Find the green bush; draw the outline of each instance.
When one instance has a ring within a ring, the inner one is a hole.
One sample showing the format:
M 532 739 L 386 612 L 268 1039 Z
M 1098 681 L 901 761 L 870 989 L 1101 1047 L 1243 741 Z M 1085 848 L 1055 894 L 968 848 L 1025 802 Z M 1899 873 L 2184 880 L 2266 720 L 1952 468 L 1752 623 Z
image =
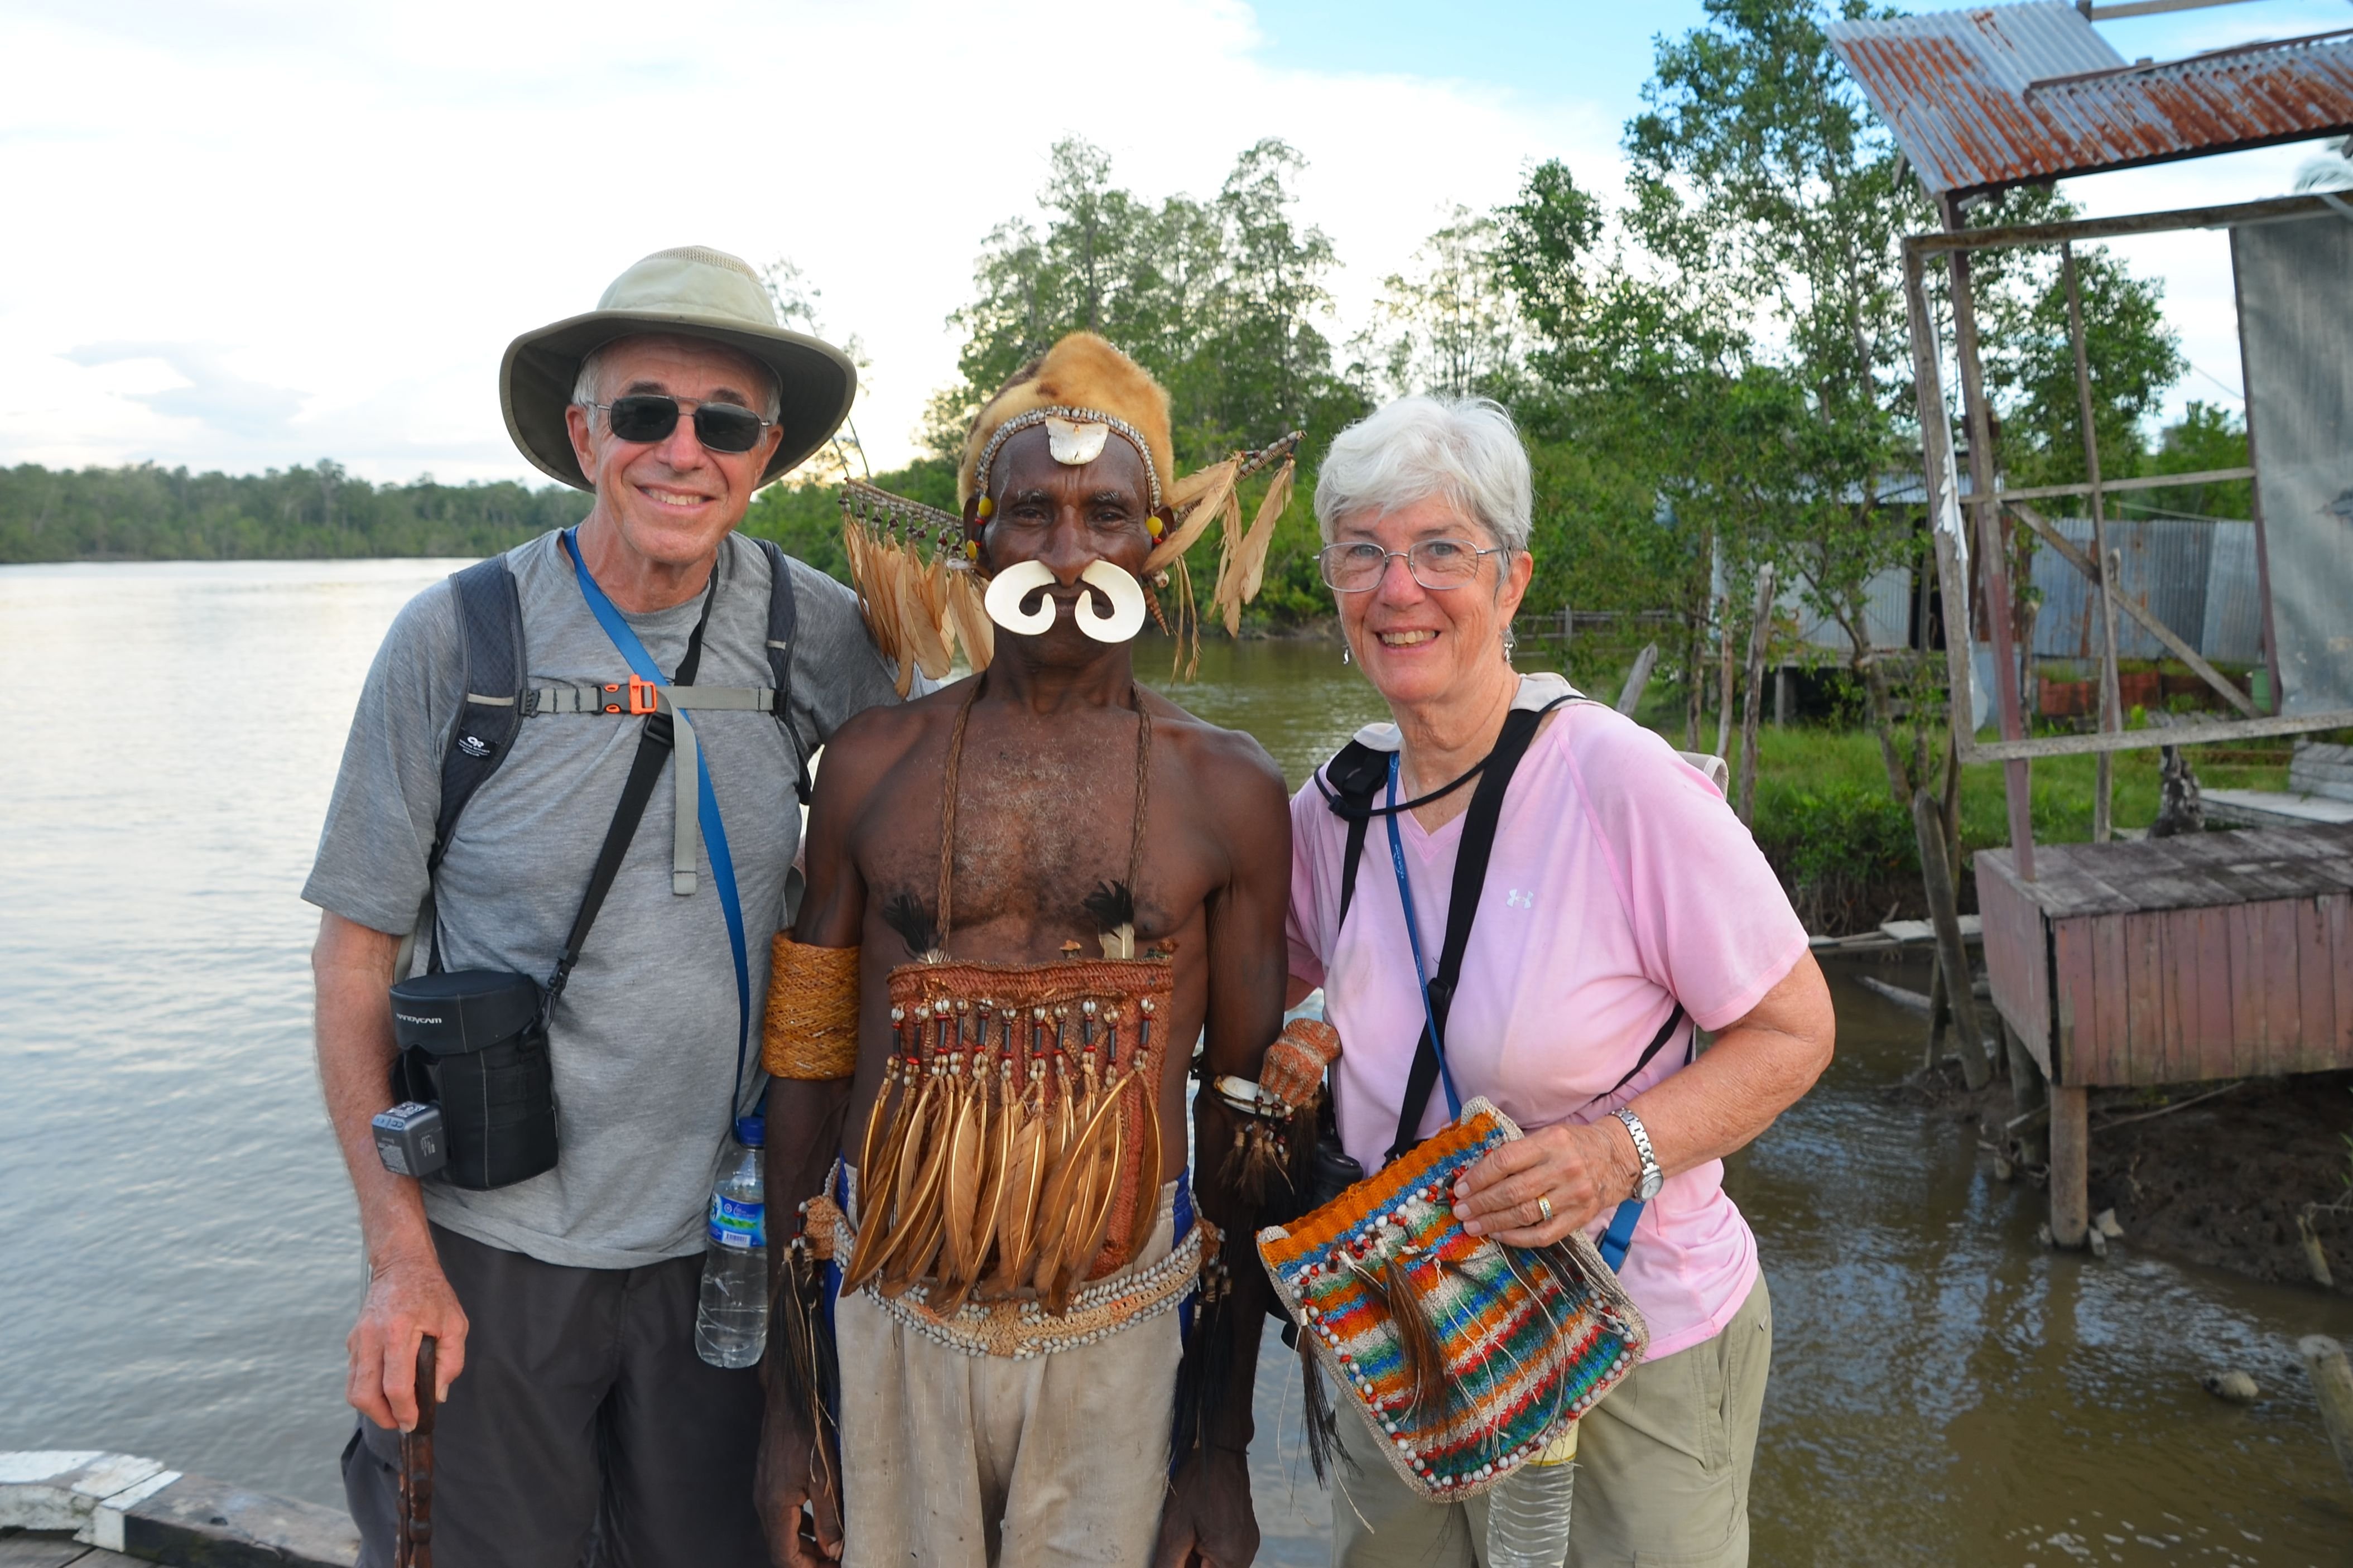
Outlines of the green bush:
M 1841 780 L 1810 788 L 1790 780 L 1759 779 L 1756 838 L 1780 877 L 1809 931 L 1840 932 L 1866 929 L 1887 916 L 1891 907 L 1920 902 L 1918 862 L 1912 820 L 1883 788 L 1875 790 Z

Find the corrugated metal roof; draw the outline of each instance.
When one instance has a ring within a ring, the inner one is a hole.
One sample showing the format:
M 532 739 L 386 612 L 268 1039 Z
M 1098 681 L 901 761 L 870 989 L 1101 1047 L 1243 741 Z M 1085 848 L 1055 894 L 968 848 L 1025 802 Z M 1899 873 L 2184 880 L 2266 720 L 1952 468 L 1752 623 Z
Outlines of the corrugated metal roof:
M 1961 194 L 2353 130 L 2353 33 L 2256 43 L 2167 63 L 2128 64 L 2063 0 L 2038 4 L 1973 7 L 1882 21 L 1841 21 L 1830 25 L 1830 41 L 1854 75 L 1932 194 Z

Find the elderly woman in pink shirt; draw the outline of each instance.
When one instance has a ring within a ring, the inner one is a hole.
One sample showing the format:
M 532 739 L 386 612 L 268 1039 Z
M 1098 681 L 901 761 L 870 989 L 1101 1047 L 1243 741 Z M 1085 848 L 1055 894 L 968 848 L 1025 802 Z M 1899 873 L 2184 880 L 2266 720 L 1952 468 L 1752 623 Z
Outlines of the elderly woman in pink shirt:
M 1646 1361 L 1582 1421 L 1570 1563 L 1733 1565 L 1747 1561 L 1747 1489 L 1770 1357 L 1771 1310 L 1752 1232 L 1721 1186 L 1723 1156 L 1747 1144 L 1811 1086 L 1831 1056 L 1834 1024 L 1826 986 L 1778 880 L 1714 784 L 1656 735 L 1549 675 L 1519 675 L 1509 660 L 1508 627 L 1530 579 L 1531 469 L 1508 415 L 1493 402 L 1407 397 L 1341 434 L 1322 465 L 1314 505 L 1326 544 L 1320 559 L 1352 657 L 1388 703 L 1396 722 L 1369 726 L 1356 740 L 1397 759 L 1388 775 L 1397 813 L 1373 817 L 1343 921 L 1341 882 L 1348 831 L 1322 777 L 1295 796 L 1289 948 L 1293 1005 L 1318 985 L 1345 1048 L 1335 1077 L 1336 1125 L 1348 1152 L 1369 1173 L 1393 1148 L 1426 1016 L 1419 973 L 1436 971 L 1471 785 L 1446 790 L 1490 756 L 1514 709 L 1546 710 L 1504 795 L 1481 900 L 1440 1040 L 1450 1093 L 1488 1098 L 1528 1132 L 1472 1171 L 1456 1194 L 1465 1227 L 1522 1247 L 1630 1221 L 1620 1278 L 1651 1330 Z M 1486 1530 L 1484 1497 L 1451 1507 L 1422 1502 L 1379 1459 L 1363 1421 L 1342 1415 L 1342 1443 L 1355 1459 L 1334 1493 L 1335 1564 L 1471 1564 Z M 1432 1094 L 1415 1131 L 1426 1137 L 1450 1120 L 1444 1098 Z M 1704 1056 L 1693 1054 L 1695 1029 L 1714 1036 Z

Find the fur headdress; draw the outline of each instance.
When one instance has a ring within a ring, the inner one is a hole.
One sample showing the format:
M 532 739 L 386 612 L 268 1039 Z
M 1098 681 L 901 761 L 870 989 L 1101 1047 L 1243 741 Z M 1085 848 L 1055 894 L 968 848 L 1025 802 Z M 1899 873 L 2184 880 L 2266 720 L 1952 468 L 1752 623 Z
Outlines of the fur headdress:
M 983 605 L 975 535 L 990 468 L 1005 440 L 1020 429 L 1045 424 L 1059 460 L 1088 462 L 1110 433 L 1129 441 L 1145 460 L 1152 509 L 1171 518 L 1144 566 L 1145 589 L 1154 618 L 1178 640 L 1177 668 L 1189 677 L 1198 659 L 1198 619 L 1185 553 L 1218 521 L 1223 519 L 1218 573 L 1210 605 L 1230 634 L 1238 630 L 1241 606 L 1258 594 L 1273 528 L 1291 495 L 1297 433 L 1175 479 L 1169 399 L 1165 390 L 1135 362 L 1093 332 L 1073 332 L 1011 377 L 983 407 L 968 432 L 958 473 L 959 516 L 852 480 L 843 488 L 844 544 L 866 619 L 879 649 L 899 664 L 898 687 L 903 696 L 917 668 L 934 680 L 948 675 L 959 645 L 973 670 L 985 669 L 993 654 L 995 628 Z M 1244 479 L 1271 466 L 1276 473 L 1253 519 L 1245 530 L 1238 491 Z M 1164 614 L 1156 590 L 1175 584 L 1175 624 Z
M 968 510 L 977 490 L 986 488 L 987 472 L 1010 423 L 1026 426 L 1062 412 L 1082 419 L 1090 415 L 1129 440 L 1143 457 L 1152 481 L 1152 506 L 1156 509 L 1174 473 L 1169 397 L 1165 389 L 1134 361 L 1098 334 L 1080 331 L 1061 338 L 1047 353 L 1017 372 L 980 411 L 968 433 L 958 473 L 958 507 Z

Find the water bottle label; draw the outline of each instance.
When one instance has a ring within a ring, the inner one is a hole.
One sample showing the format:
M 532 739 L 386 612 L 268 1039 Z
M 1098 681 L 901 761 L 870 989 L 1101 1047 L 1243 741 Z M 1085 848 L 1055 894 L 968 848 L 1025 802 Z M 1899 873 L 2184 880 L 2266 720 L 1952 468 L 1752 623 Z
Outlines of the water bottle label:
M 708 1229 L 711 1241 L 733 1249 L 744 1250 L 765 1247 L 764 1204 L 743 1202 L 714 1194 L 710 1211 Z

